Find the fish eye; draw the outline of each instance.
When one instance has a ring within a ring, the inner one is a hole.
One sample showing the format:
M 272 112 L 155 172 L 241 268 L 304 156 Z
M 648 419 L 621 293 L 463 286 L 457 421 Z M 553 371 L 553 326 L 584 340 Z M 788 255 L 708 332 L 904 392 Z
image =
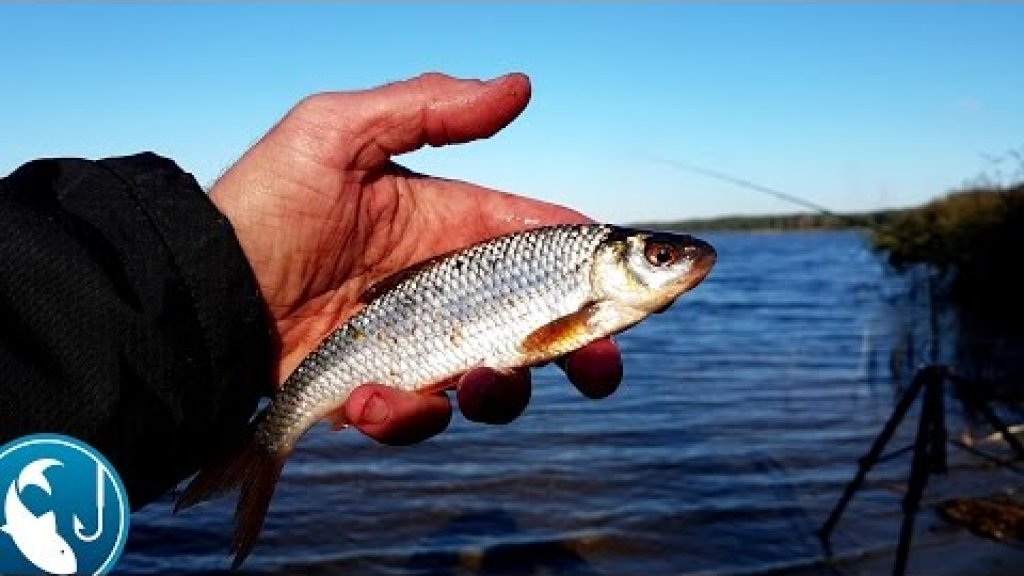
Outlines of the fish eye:
M 654 242 L 649 242 L 645 247 L 644 254 L 647 261 L 652 265 L 656 267 L 663 267 L 670 266 L 679 260 L 680 255 L 678 249 L 674 246 L 670 244 Z

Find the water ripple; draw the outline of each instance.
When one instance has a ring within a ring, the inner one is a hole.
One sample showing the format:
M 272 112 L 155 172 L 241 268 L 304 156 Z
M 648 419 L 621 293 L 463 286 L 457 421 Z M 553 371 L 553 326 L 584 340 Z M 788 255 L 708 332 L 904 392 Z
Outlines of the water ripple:
M 286 469 L 261 540 L 247 566 L 248 570 L 300 574 L 667 574 L 709 572 L 754 572 L 807 564 L 820 554 L 814 532 L 891 407 L 889 356 L 898 337 L 892 310 L 893 295 L 903 290 L 855 233 L 717 234 L 709 238 L 719 250 L 719 264 L 705 283 L 666 312 L 618 338 L 626 361 L 626 380 L 615 396 L 599 402 L 582 399 L 553 367 L 537 371 L 533 402 L 521 418 L 507 427 L 474 426 L 457 417 L 448 433 L 409 449 L 382 447 L 352 432 L 336 434 L 319 427 L 307 436 Z M 135 515 L 132 534 L 120 569 L 133 574 L 224 569 L 232 503 L 222 501 L 171 517 L 169 498 Z M 878 524 L 899 496 L 871 485 L 858 500 L 863 517 Z M 876 472 L 878 485 L 900 481 L 902 470 L 883 466 Z

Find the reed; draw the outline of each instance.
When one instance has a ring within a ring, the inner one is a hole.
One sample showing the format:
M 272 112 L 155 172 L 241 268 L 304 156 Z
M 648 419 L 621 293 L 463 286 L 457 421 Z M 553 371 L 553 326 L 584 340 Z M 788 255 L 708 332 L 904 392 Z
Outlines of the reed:
M 1013 185 L 975 187 L 954 192 L 921 207 L 896 214 L 887 222 L 871 229 L 871 239 L 875 248 L 887 254 L 890 263 L 899 269 L 914 264 L 926 264 L 949 276 L 949 296 L 956 301 L 1011 315 L 1018 318 L 1024 316 L 1024 277 L 1019 270 L 1024 250 L 1024 181 Z

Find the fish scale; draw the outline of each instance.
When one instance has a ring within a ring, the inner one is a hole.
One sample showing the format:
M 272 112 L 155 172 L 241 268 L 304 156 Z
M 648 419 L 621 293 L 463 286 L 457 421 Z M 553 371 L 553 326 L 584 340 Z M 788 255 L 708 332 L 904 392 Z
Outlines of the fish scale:
M 521 368 L 554 359 L 595 340 L 626 329 L 668 306 L 674 299 L 700 282 L 715 263 L 715 251 L 709 244 L 689 236 L 627 229 L 603 224 L 546 226 L 497 238 L 419 264 L 371 288 L 368 305 L 319 344 L 288 377 L 281 390 L 254 420 L 253 428 L 245 443 L 222 461 L 200 471 L 177 501 L 176 511 L 240 487 L 232 546 L 236 568 L 250 552 L 260 531 L 281 470 L 300 437 L 317 422 L 341 408 L 356 386 L 375 381 L 409 391 L 429 390 L 473 368 L 483 366 L 496 369 Z

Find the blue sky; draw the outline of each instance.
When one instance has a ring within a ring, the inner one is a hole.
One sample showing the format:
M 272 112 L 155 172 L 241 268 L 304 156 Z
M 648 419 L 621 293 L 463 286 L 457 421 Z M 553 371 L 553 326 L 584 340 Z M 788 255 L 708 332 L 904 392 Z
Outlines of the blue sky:
M 782 201 L 679 170 L 655 159 L 685 162 L 723 171 L 809 199 L 838 211 L 919 204 L 985 172 L 1007 174 L 1017 167 L 984 159 L 1024 148 L 1024 33 L 1024 4 L 833 4 L 829 5 L 575 4 L 317 4 L 307 5 L 0 5 L 0 173 L 5 174 L 29 159 L 47 156 L 99 157 L 152 150 L 171 157 L 208 184 L 301 97 L 317 91 L 363 88 L 433 70 L 462 76 L 488 77 L 511 71 L 524 71 L 533 78 L 533 102 L 516 124 L 489 141 L 416 153 L 399 160 L 419 171 L 463 179 L 571 206 L 612 222 L 746 213 L 777 213 L 797 210 Z

